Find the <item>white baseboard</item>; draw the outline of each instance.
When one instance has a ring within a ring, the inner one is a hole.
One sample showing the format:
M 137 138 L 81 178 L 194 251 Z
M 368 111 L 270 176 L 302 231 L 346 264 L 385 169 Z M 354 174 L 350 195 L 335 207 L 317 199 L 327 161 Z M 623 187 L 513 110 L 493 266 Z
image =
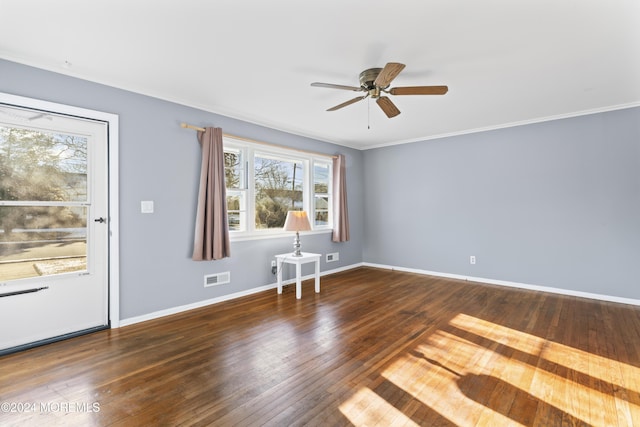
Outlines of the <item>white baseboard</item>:
M 340 272 L 349 270 L 364 266 L 365 266 L 365 263 L 361 262 L 362 263 L 358 263 L 326 271 L 321 273 L 321 276 L 333 274 Z M 313 277 L 311 274 L 310 278 Z
M 640 300 L 606 295 L 583 292 L 557 288 L 506 281 L 453 274 L 417 269 L 363 262 L 321 272 L 321 276 L 329 275 L 363 266 L 391 270 L 455 279 L 523 289 L 546 292 L 570 296 L 574 296 L 604 301 L 640 306 Z M 118 327 L 121 327 L 178 313 L 222 302 L 276 288 L 278 283 L 274 283 L 215 298 L 175 307 L 121 320 Z M 295 283 L 295 279 L 290 279 L 283 282 L 284 286 Z M 314 275 L 303 276 L 302 280 L 312 279 Z
M 592 293 L 535 285 L 500 280 L 490 279 L 431 271 L 370 263 L 364 263 L 362 265 L 370 267 L 429 275 L 439 277 L 450 278 L 509 287 L 560 294 L 567 296 L 574 296 L 597 300 L 640 306 L 640 300 Z
M 194 309 L 226 301 L 245 296 L 264 291 L 276 286 L 275 284 L 273 285 L 267 285 L 232 294 L 224 295 L 220 297 L 204 300 L 193 303 L 157 311 L 142 315 L 120 320 L 120 327 L 126 326 L 175 314 Z
M 254 294 L 260 292 L 276 288 L 278 284 L 274 282 L 270 284 L 235 293 L 226 295 L 219 297 L 200 301 L 193 303 L 157 311 L 142 315 L 120 320 L 118 327 L 121 327 L 159 318 L 170 315 L 175 314 L 194 309 Z M 365 264 L 360 263 L 321 272 L 320 277 L 356 268 Z M 295 279 L 291 279 L 283 281 L 283 285 L 287 285 L 295 283 Z M 306 280 L 314 278 L 313 274 L 309 275 L 303 276 L 302 280 Z

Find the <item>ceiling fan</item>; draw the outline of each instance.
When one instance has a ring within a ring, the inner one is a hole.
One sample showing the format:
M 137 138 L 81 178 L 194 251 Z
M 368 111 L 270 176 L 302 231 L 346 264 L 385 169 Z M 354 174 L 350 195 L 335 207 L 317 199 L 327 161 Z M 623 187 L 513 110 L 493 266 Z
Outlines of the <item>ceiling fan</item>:
M 405 67 L 405 64 L 390 62 L 383 68 L 372 68 L 362 71 L 359 76 L 360 87 L 316 82 L 310 84 L 311 86 L 355 91 L 358 92 L 366 92 L 366 94 L 352 99 L 330 108 L 326 111 L 334 111 L 370 97 L 375 100 L 386 115 L 390 118 L 397 116 L 400 112 L 393 102 L 383 94 L 400 95 L 442 95 L 446 94 L 448 90 L 448 86 L 420 86 L 398 87 L 388 89 L 391 83 Z

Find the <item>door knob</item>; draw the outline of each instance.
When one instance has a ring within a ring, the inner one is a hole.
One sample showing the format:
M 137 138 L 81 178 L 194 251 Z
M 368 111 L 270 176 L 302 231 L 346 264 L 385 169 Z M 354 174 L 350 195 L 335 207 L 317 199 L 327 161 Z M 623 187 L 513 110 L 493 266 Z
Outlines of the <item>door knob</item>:
M 95 219 L 94 222 L 105 223 L 106 221 L 106 219 L 102 217 Z

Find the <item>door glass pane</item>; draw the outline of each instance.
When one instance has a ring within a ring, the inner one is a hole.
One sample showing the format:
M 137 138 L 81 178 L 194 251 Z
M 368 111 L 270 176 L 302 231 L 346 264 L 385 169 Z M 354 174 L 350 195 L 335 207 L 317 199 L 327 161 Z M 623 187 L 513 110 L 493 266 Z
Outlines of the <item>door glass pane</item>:
M 87 200 L 87 137 L 28 129 L 7 125 L 0 125 L 0 201 L 57 201 L 83 202 Z
M 0 106 L 0 276 L 3 281 L 59 274 L 87 270 L 87 225 L 88 203 L 87 159 L 88 137 L 70 132 L 68 122 L 59 116 L 34 110 Z
M 87 270 L 87 208 L 76 206 L 0 206 L 0 276 L 5 280 L 10 280 Z

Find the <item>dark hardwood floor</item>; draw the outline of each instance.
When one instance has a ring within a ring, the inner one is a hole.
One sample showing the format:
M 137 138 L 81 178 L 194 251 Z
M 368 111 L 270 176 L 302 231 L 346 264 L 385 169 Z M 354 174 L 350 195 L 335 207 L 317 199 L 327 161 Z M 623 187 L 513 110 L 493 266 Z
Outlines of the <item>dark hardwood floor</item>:
M 360 268 L 322 278 L 322 293 L 314 294 L 312 281 L 304 282 L 302 299 L 296 301 L 294 285 L 278 296 L 274 290 L 155 320 L 83 336 L 0 358 L 0 426 L 159 426 L 163 425 L 276 426 L 476 426 L 535 425 L 640 426 L 640 307 L 370 268 Z

